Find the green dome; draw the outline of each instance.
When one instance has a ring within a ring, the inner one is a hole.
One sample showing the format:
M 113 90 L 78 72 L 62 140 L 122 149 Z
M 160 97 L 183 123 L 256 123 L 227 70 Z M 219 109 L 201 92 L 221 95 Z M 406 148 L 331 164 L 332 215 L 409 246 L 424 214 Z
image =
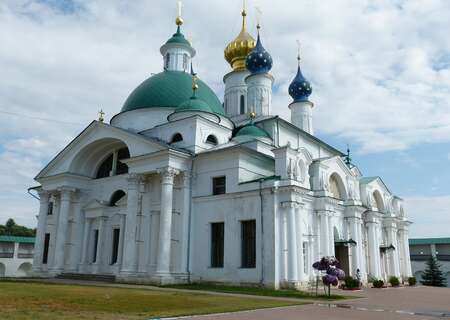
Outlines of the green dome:
M 190 42 L 187 40 L 181 32 L 179 27 L 178 26 L 177 31 L 166 43 L 166 44 L 170 43 L 174 43 L 182 45 L 192 49 Z
M 186 101 L 181 104 L 176 108 L 175 112 L 192 111 L 197 111 L 210 113 L 214 113 L 214 112 L 209 106 L 206 102 L 200 99 L 195 96 L 193 96 L 188 100 Z
M 123 112 L 139 109 L 148 108 L 161 107 L 176 108 L 191 98 L 192 94 L 192 76 L 188 73 L 180 71 L 164 71 L 149 78 L 139 85 L 130 95 L 125 102 L 121 110 Z M 204 101 L 213 113 L 221 115 L 225 115 L 222 105 L 214 92 L 201 80 L 197 80 L 198 88 L 196 93 L 196 97 Z
M 269 134 L 263 129 L 258 127 L 253 124 L 247 124 L 238 131 L 236 135 L 237 137 L 240 136 L 247 136 L 258 137 L 271 138 Z

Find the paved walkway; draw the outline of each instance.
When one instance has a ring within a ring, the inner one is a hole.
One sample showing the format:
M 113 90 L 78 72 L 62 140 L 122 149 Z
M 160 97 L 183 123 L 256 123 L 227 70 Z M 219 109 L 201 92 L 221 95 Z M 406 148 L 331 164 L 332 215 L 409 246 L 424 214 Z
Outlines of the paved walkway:
M 378 289 L 364 289 L 365 298 L 333 303 L 318 302 L 310 305 L 298 306 L 265 310 L 259 310 L 218 315 L 185 317 L 184 319 L 195 320 L 274 320 L 354 320 L 372 319 L 381 320 L 399 320 L 408 319 L 427 320 L 450 319 L 450 288 L 442 288 L 424 287 L 421 286 L 417 287 L 413 287 Z
M 377 289 L 367 288 L 362 291 L 336 291 L 337 294 L 355 296 L 355 299 L 332 302 L 316 301 L 312 304 L 307 305 L 239 312 L 233 313 L 174 318 L 175 319 L 198 320 L 301 320 L 362 320 L 366 319 L 399 320 L 409 319 L 416 320 L 427 320 L 450 319 L 450 288 L 441 288 L 419 286 L 415 287 L 408 287 Z M 92 285 L 110 287 L 136 288 L 150 290 L 188 292 L 215 295 L 230 295 L 246 298 L 291 300 L 298 301 L 298 299 L 280 298 L 275 297 L 222 293 L 207 291 L 181 289 L 163 288 L 154 286 L 112 283 L 59 279 L 36 280 L 39 281 L 70 284 Z

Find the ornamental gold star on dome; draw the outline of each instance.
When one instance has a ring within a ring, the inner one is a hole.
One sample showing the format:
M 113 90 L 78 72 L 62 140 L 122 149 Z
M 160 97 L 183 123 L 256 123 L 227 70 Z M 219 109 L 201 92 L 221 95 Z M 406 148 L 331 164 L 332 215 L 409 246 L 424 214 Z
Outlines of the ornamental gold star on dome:
M 256 42 L 254 38 L 247 32 L 246 27 L 246 15 L 245 4 L 241 14 L 242 16 L 242 27 L 240 32 L 238 36 L 231 42 L 227 46 L 224 51 L 224 56 L 226 60 L 235 71 L 245 70 L 245 61 L 247 56 L 252 50 L 256 46 Z

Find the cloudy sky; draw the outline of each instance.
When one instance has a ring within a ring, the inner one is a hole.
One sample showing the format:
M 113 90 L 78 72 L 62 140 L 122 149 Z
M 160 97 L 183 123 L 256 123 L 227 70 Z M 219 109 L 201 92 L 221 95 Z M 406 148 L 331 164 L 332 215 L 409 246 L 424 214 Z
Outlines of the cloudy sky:
M 450 42 L 447 37 L 450 26 L 450 1 L 442 0 L 312 1 L 308 0 L 248 1 L 250 31 L 255 34 L 255 5 L 262 9 L 262 34 L 264 46 L 273 55 L 274 65 L 272 72 L 275 78 L 273 111 L 285 118 L 289 117 L 287 88 L 296 71 L 296 39 L 302 43 L 302 66 L 304 75 L 313 83 L 314 123 L 317 136 L 343 150 L 350 144 L 354 161 L 367 176 L 380 175 L 393 192 L 406 200 L 407 212 L 414 223 L 410 236 L 450 236 L 450 169 Z M 0 224 L 10 217 L 27 226 L 35 226 L 38 202 L 25 192 L 28 187 L 36 185 L 33 178 L 44 165 L 91 121 L 97 117 L 97 111 L 102 107 L 108 120 L 119 111 L 128 94 L 143 80 L 163 69 L 159 48 L 175 30 L 176 1 L 160 0 L 0 0 L 0 162 Z M 239 32 L 241 0 L 185 0 L 184 5 L 184 32 L 197 50 L 194 65 L 199 74 L 221 97 L 223 93 L 222 76 L 230 70 L 223 58 L 223 48 Z

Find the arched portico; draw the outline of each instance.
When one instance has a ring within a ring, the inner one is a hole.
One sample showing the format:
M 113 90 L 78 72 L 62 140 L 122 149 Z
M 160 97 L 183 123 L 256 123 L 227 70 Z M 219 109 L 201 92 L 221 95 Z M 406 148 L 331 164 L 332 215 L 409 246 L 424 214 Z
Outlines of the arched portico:
M 114 153 L 125 148 L 128 150 L 128 146 L 124 141 L 114 138 L 103 138 L 89 144 L 80 150 L 76 156 L 72 160 L 69 168 L 69 172 L 94 178 L 101 165 Z M 117 157 L 111 159 L 113 163 L 112 166 L 115 166 L 114 160 L 117 164 Z

